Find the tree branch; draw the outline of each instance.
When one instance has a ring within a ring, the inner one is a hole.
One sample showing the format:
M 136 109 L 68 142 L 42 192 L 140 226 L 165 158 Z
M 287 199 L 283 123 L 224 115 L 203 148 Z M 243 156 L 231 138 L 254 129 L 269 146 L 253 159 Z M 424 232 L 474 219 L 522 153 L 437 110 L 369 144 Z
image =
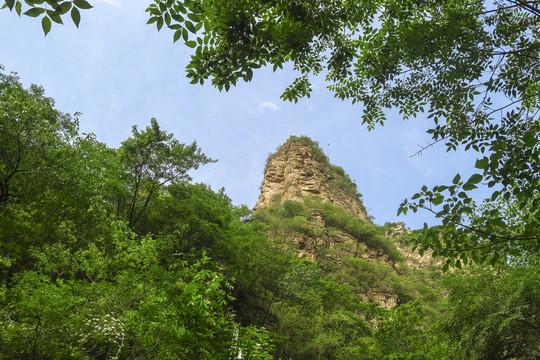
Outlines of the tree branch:
M 529 2 L 521 0 L 507 0 L 511 3 L 517 5 L 517 6 L 522 8 L 534 15 L 540 17 L 540 9 L 533 5 L 537 2 L 533 1 L 529 1 Z
M 523 235 L 519 235 L 511 237 L 504 236 L 486 232 L 480 229 L 462 223 L 462 222 L 451 220 L 450 221 L 452 224 L 468 229 L 472 231 L 490 238 L 500 239 L 500 241 L 495 242 L 488 245 L 462 250 L 459 251 L 471 251 L 480 249 L 494 246 L 505 242 L 514 241 L 527 241 L 538 240 L 540 237 L 524 237 Z M 434 214 L 438 214 L 435 211 L 425 206 L 420 207 Z
M 417 152 L 410 156 L 410 158 L 411 158 L 420 154 L 425 150 L 433 146 L 441 141 L 445 140 L 445 138 L 443 137 L 425 146 L 418 145 L 421 149 L 417 151 Z

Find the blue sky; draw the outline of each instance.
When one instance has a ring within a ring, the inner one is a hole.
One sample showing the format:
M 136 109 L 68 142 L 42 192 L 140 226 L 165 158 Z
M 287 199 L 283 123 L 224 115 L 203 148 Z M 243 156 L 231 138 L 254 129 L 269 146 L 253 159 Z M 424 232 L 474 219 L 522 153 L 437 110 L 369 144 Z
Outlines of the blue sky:
M 205 154 L 219 161 L 192 173 L 194 181 L 208 183 L 215 191 L 223 187 L 234 203 L 253 207 L 257 200 L 267 156 L 291 135 L 307 135 L 318 142 L 333 163 L 342 167 L 357 184 L 369 213 L 379 223 L 402 221 L 414 229 L 422 226 L 424 222 L 433 225 L 439 222 L 426 212 L 396 217 L 398 205 L 425 185 L 432 186 L 449 182 L 458 171 L 465 178 L 473 173 L 474 153 L 447 152 L 443 145 L 432 147 L 420 156 L 410 157 L 423 145 L 428 144 L 430 138 L 425 132 L 431 123 L 422 117 L 404 122 L 399 116 L 390 114 L 388 123 L 370 132 L 359 123 L 363 107 L 338 100 L 325 88 L 324 79 L 313 79 L 314 91 L 310 99 L 304 99 L 295 104 L 282 102 L 279 96 L 296 76 L 290 68 L 277 74 L 266 68 L 254 73 L 253 82 L 240 84 L 227 92 L 220 92 L 209 85 L 190 85 L 185 72 L 191 50 L 180 43 L 172 44 L 173 33 L 164 29 L 158 33 L 154 25 L 145 25 L 148 18 L 144 10 L 150 2 L 138 0 L 102 0 L 94 3 L 94 9 L 83 11 L 79 30 L 67 18 L 64 26 L 54 24 L 51 32 L 44 38 L 39 19 L 18 16 L 4 9 L 0 13 L 0 63 L 9 71 L 17 72 L 26 87 L 33 83 L 44 86 L 47 95 L 55 99 L 58 110 L 69 113 L 80 112 L 81 132 L 94 132 L 98 139 L 115 148 L 131 134 L 131 125 L 146 126 L 154 116 L 164 130 L 174 133 L 181 142 L 190 143 L 195 139 Z

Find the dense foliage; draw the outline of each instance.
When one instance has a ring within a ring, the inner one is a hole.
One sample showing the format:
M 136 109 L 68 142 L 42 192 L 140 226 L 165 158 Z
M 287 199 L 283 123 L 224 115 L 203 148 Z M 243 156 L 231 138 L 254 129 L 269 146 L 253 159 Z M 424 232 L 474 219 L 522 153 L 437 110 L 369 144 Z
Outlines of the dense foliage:
M 540 356 L 538 325 L 540 277 L 539 261 L 534 255 L 495 269 L 481 269 L 447 275 L 444 280 L 451 294 L 444 301 L 439 294 L 440 269 L 414 269 L 401 262 L 393 244 L 383 234 L 391 226 L 379 227 L 352 217 L 342 210 L 313 197 L 301 203 L 289 202 L 251 215 L 247 208 L 233 206 L 223 191 L 215 192 L 206 185 L 190 183 L 188 171 L 210 161 L 195 144 L 183 145 L 152 120 L 146 129 L 133 128 L 133 134 L 117 149 L 110 149 L 90 135 L 79 135 L 76 117 L 59 112 L 40 87 L 23 88 L 15 75 L 0 73 L 0 359 L 387 359 L 526 359 Z M 331 231 L 344 231 L 371 247 L 380 249 L 395 260 L 395 268 L 353 257 L 315 262 L 297 257 L 295 248 L 275 234 L 302 233 L 317 237 L 317 229 L 309 220 L 310 208 L 323 212 Z M 379 287 L 399 293 L 400 306 L 387 310 L 360 297 L 367 289 Z
M 0 79 L 0 138 L 0 179 L 2 183 L 2 200 L 0 204 L 0 346 L 2 359 L 89 358 L 229 358 L 239 351 L 252 358 L 269 358 L 268 333 L 263 329 L 238 325 L 231 309 L 231 284 L 217 263 L 211 262 L 209 256 L 217 256 L 217 242 L 223 242 L 230 227 L 240 221 L 228 198 L 201 185 L 187 183 L 187 172 L 209 161 L 194 144 L 184 145 L 160 129 L 156 119 L 144 130 L 133 129 L 133 135 L 118 149 L 107 148 L 90 135 L 82 137 L 78 134 L 77 120 L 54 109 L 52 100 L 44 97 L 42 88 L 34 86 L 27 90 L 22 87 L 16 76 L 2 73 Z
M 540 309 L 540 269 L 537 256 L 534 256 L 528 264 L 518 264 L 514 266 L 504 266 L 494 269 L 473 268 L 464 280 L 463 274 L 457 273 L 447 277 L 445 281 L 451 290 L 448 300 L 447 312 L 435 331 L 448 343 L 458 359 L 530 359 L 540 356 L 540 322 L 538 316 Z
M 397 108 L 405 119 L 426 113 L 434 122 L 428 131 L 434 140 L 422 150 L 442 141 L 449 150 L 475 151 L 477 174 L 456 175 L 450 184 L 423 189 L 400 206 L 399 212 L 426 210 L 441 218 L 443 225 L 418 231 L 411 237 L 416 246 L 449 259 L 444 267 L 469 265 L 469 269 L 442 275 L 439 269 L 418 270 L 405 265 L 381 228 L 351 217 L 340 209 L 313 199 L 262 210 L 243 223 L 250 211 L 234 207 L 223 192 L 216 193 L 203 184 L 190 184 L 188 171 L 211 161 L 194 144 L 184 145 L 160 128 L 155 118 L 145 130 L 137 130 L 116 149 L 108 148 L 92 136 L 80 136 L 77 117 L 61 113 L 37 85 L 24 90 L 15 75 L 0 74 L 0 359 L 154 359 L 531 359 L 540 357 L 540 259 L 540 205 L 539 38 L 540 10 L 535 1 L 397 0 L 363 1 L 157 0 L 148 7 L 149 23 L 172 30 L 174 39 L 195 50 L 186 72 L 192 83 L 204 83 L 209 78 L 214 86 L 227 90 L 239 80 L 250 81 L 258 67 L 272 66 L 275 72 L 289 61 L 301 75 L 282 94 L 283 99 L 295 101 L 311 94 L 310 76 L 324 74 L 334 96 L 364 105 L 363 121 L 370 129 L 387 121 L 385 109 Z M 279 242 L 293 232 L 317 238 L 321 230 L 309 220 L 310 208 L 322 211 L 331 232 L 344 231 L 365 245 L 378 248 L 394 260 L 394 269 L 351 256 L 338 262 L 298 260 L 292 245 Z M 77 27 L 81 20 L 80 10 L 93 7 L 85 0 L 4 0 L 3 8 L 40 19 L 45 34 L 69 15 Z M 386 310 L 359 297 L 374 286 L 398 292 L 400 305 Z M 491 189 L 491 197 L 476 203 L 471 192 L 481 185 Z M 440 277 L 449 296 L 442 300 L 437 289 Z M 315 142 L 302 137 L 294 139 L 318 148 Z M 334 167 L 349 186 L 344 170 Z

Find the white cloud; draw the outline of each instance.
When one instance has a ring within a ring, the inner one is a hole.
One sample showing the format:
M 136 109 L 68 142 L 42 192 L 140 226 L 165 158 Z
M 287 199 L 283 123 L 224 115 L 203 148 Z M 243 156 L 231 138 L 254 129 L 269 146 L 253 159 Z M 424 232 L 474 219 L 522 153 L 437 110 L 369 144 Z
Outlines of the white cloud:
M 259 107 L 260 110 L 269 109 L 273 111 L 278 111 L 279 109 L 279 107 L 275 104 L 271 102 L 264 102 L 260 104 Z
M 119 7 L 117 8 L 123 7 L 123 4 L 121 0 L 95 0 L 98 2 L 106 3 L 115 7 Z

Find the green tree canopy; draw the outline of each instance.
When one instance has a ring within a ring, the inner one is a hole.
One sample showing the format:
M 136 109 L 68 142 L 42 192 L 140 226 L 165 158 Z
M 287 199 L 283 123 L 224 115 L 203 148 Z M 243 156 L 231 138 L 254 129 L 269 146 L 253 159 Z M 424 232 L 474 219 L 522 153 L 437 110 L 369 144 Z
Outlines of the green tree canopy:
M 381 233 L 385 229 L 346 214 L 340 209 L 315 197 L 258 210 L 250 219 L 246 207 L 235 208 L 223 191 L 215 192 L 203 184 L 191 184 L 187 179 L 188 169 L 209 161 L 194 144 L 185 147 L 153 121 L 142 132 L 136 129 L 119 149 L 110 149 L 90 135 L 79 136 L 76 118 L 58 112 L 40 87 L 23 88 L 15 75 L 0 74 L 0 174 L 5 190 L 0 209 L 0 359 L 265 359 L 529 359 L 538 357 L 540 278 L 538 256 L 527 252 L 510 264 L 451 272 L 443 277 L 450 291 L 446 300 L 439 296 L 439 267 L 412 268 L 395 258 L 392 265 L 355 257 L 338 259 L 339 249 L 325 249 L 330 256 L 314 261 L 299 258 L 296 247 L 285 240 L 287 235 L 318 236 L 309 219 L 313 208 L 323 212 L 329 233 L 341 229 L 368 245 L 391 254 L 394 245 Z M 397 293 L 400 305 L 388 310 L 360 300 L 366 286 Z M 136 200 L 137 221 L 128 219 L 129 205 L 120 212 L 122 201 Z
M 439 340 L 433 341 L 449 344 L 448 358 L 457 359 L 532 359 L 540 357 L 540 346 L 538 342 L 540 335 L 540 323 L 538 317 L 540 309 L 540 277 L 538 256 L 530 256 L 525 264 L 504 265 L 494 268 L 488 267 L 467 269 L 465 274 L 459 270 L 443 279 L 450 291 L 445 313 L 433 330 Z
M 236 357 L 239 352 L 252 359 L 270 359 L 269 334 L 266 330 L 238 324 L 230 305 L 232 288 L 217 262 L 203 253 L 217 254 L 218 243 L 225 247 L 229 226 L 241 223 L 228 198 L 222 193 L 215 193 L 205 186 L 188 184 L 188 170 L 208 161 L 195 143 L 186 146 L 161 129 L 155 119 L 143 132 L 134 128 L 132 137 L 123 142 L 119 150 L 108 148 L 91 135 L 79 136 L 77 119 L 55 110 L 53 100 L 44 96 L 43 88 L 36 86 L 24 89 L 15 74 L 7 75 L 0 71 L 0 347 L 0 359 L 136 359 L 225 359 Z M 129 205 L 125 211 L 117 211 L 124 202 Z
M 140 132 L 135 125 L 132 130 L 132 137 L 124 141 L 119 149 L 120 160 L 126 191 L 125 208 L 123 212 L 131 225 L 135 224 L 146 209 L 149 202 L 158 190 L 165 185 L 190 178 L 187 172 L 209 162 L 213 161 L 205 156 L 197 146 L 195 142 L 187 146 L 176 139 L 170 134 L 160 129 L 157 119 L 152 118 L 150 126 Z

